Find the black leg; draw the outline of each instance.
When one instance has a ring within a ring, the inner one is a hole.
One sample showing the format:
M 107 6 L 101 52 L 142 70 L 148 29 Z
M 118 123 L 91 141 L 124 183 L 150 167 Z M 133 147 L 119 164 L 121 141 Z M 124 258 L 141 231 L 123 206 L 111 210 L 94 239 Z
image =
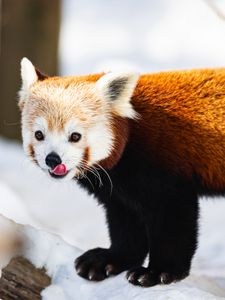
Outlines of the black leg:
M 141 267 L 134 268 L 129 271 L 127 275 L 128 280 L 135 285 L 148 286 L 152 286 L 160 283 L 165 284 L 180 280 L 188 276 L 191 264 L 191 261 L 197 246 L 198 218 L 198 203 L 197 194 L 188 188 L 182 187 L 175 191 L 160 192 L 160 197 L 156 198 L 151 208 L 147 209 L 146 219 L 146 223 L 149 240 L 150 256 L 149 261 L 149 265 L 147 268 Z
M 102 280 L 110 275 L 114 275 L 143 263 L 148 251 L 148 245 L 144 222 L 139 219 L 134 211 L 126 207 L 116 197 L 112 197 L 105 207 L 111 241 L 111 247 L 108 249 L 97 248 L 88 251 L 82 255 L 75 261 L 75 265 L 77 272 L 80 276 L 90 280 L 96 280 L 94 281 Z

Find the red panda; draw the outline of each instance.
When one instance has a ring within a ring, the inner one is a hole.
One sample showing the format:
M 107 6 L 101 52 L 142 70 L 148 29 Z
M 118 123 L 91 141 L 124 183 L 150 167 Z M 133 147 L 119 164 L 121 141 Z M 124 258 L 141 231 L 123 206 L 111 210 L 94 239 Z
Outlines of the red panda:
M 126 270 L 128 281 L 136 285 L 151 286 L 160 283 L 164 284 L 183 279 L 189 274 L 192 258 L 197 246 L 198 218 L 198 196 L 206 194 L 225 194 L 225 164 L 224 160 L 225 148 L 225 69 L 213 69 L 167 72 L 139 76 L 133 73 L 113 73 L 82 76 L 52 77 L 45 76 L 32 65 L 27 59 L 23 59 L 21 64 L 22 84 L 19 104 L 22 115 L 22 129 L 24 150 L 40 168 L 52 177 L 58 179 L 76 179 L 78 183 L 96 197 L 105 209 L 111 241 L 109 249 L 96 248 L 88 251 L 76 260 L 75 265 L 78 274 L 86 279 L 98 281 Z M 148 253 L 149 263 L 145 269 L 142 264 Z

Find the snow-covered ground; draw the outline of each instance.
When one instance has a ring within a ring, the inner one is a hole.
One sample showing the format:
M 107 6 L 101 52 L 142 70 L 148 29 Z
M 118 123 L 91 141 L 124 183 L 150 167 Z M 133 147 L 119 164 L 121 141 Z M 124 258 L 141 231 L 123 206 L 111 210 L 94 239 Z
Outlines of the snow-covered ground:
M 93 199 L 78 187 L 75 182 L 59 184 L 49 179 L 25 158 L 21 146 L 0 139 L 0 213 L 22 224 L 29 224 L 44 231 L 39 232 L 29 227 L 25 233 L 30 238 L 35 239 L 26 255 L 38 266 L 45 265 L 53 277 L 53 284 L 43 292 L 43 299 L 48 300 L 90 300 L 167 299 L 225 299 L 225 199 L 202 200 L 201 221 L 199 247 L 194 260 L 191 276 L 182 282 L 163 287 L 159 286 L 148 289 L 134 287 L 127 283 L 123 274 L 100 283 L 90 283 L 78 277 L 75 273 L 73 263 L 75 257 L 85 250 L 97 246 L 105 246 L 109 244 L 103 212 Z M 225 22 L 209 7 L 212 3 L 220 6 L 220 11 L 225 14 L 225 0 L 138 0 L 115 0 L 111 1 L 97 0 L 93 1 L 83 0 L 63 0 L 62 28 L 60 38 L 60 58 L 61 74 L 80 74 L 119 69 L 135 69 L 141 72 L 153 72 L 161 70 L 221 66 L 225 66 Z M 40 255 L 45 250 L 46 256 Z

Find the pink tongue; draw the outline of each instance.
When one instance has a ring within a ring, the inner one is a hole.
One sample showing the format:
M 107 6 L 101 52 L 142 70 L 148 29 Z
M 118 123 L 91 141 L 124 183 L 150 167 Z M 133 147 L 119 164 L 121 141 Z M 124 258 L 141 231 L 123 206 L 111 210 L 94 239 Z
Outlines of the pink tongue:
M 52 171 L 52 173 L 54 173 L 56 175 L 62 175 L 66 174 L 67 170 L 65 165 L 64 164 L 60 164 L 56 166 Z

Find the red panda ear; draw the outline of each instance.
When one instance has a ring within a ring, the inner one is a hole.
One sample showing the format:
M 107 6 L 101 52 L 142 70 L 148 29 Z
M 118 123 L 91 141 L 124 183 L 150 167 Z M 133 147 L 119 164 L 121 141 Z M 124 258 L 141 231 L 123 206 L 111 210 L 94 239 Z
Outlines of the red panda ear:
M 43 80 L 47 78 L 47 76 L 43 74 L 37 69 L 35 68 L 31 62 L 27 58 L 23 58 L 21 61 L 21 70 L 22 86 L 20 91 L 19 92 L 19 103 L 18 103 L 21 110 L 22 110 L 25 102 L 29 95 L 29 87 L 34 83 L 39 80 Z
M 139 76 L 137 73 L 121 73 L 113 72 L 105 75 L 98 80 L 96 84 L 101 96 L 107 101 L 111 104 L 113 111 L 119 116 L 131 118 L 135 118 L 137 114 L 134 110 L 130 102 L 132 96 L 138 80 Z
M 31 62 L 31 61 L 24 57 L 21 61 L 21 69 L 22 85 L 22 89 L 27 89 L 34 83 L 39 80 L 43 80 L 48 77 L 47 76 L 43 74 L 37 69 L 35 68 Z

